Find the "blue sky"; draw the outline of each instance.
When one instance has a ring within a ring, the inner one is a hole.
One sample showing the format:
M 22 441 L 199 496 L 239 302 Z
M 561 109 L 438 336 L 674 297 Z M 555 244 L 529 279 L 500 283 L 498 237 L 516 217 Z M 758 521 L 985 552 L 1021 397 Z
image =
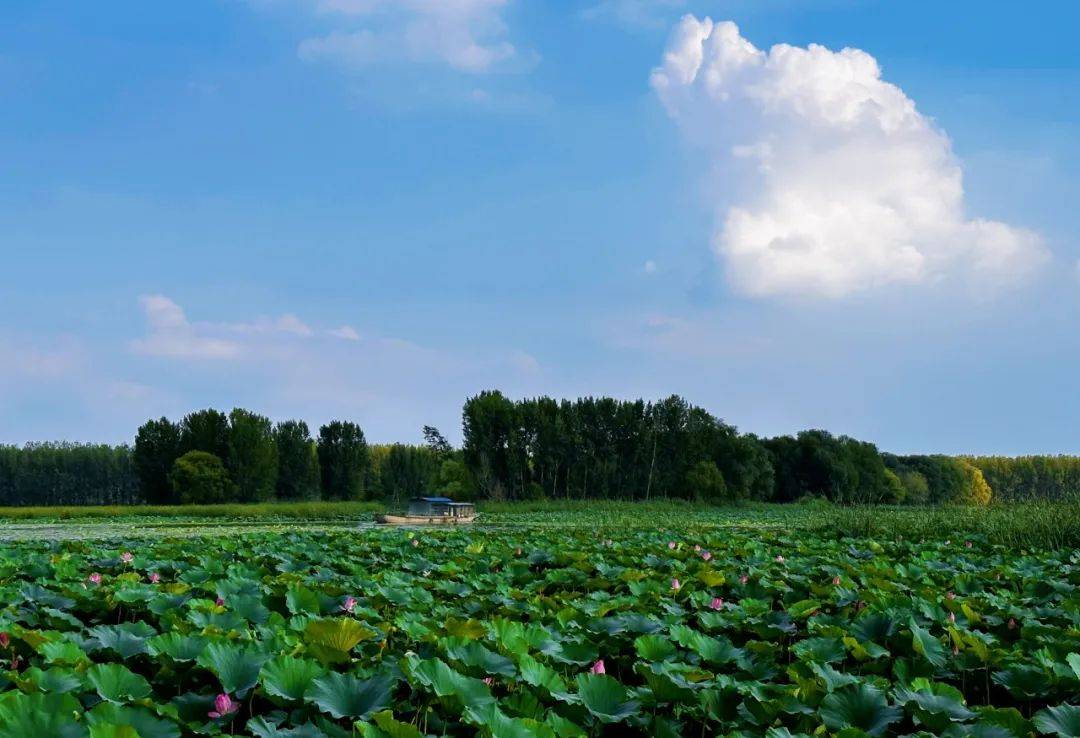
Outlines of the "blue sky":
M 991 453 L 1080 452 L 1077 440 L 1080 289 L 1080 56 L 1070 35 L 1080 15 L 1071 5 L 953 2 L 586 0 L 248 0 L 84 4 L 15 1 L 0 14 L 0 443 L 50 439 L 127 441 L 144 418 L 210 406 L 247 406 L 277 418 L 354 418 L 374 441 L 416 441 L 425 422 L 460 438 L 460 404 L 466 395 L 495 386 L 512 395 L 685 396 L 743 429 L 769 435 L 818 426 L 868 439 L 889 450 Z M 680 77 L 695 49 L 706 51 L 693 79 Z

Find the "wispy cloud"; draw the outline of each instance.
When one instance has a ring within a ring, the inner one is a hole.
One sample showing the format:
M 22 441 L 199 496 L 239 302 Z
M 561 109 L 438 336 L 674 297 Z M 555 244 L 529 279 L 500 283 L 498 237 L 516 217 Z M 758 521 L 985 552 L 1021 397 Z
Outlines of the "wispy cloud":
M 226 360 L 257 357 L 281 348 L 273 339 L 284 341 L 315 338 L 322 336 L 349 341 L 360 341 L 358 331 L 347 325 L 318 331 L 290 312 L 277 317 L 262 316 L 246 322 L 210 321 L 191 322 L 182 307 L 165 295 L 156 294 L 140 296 L 139 302 L 147 323 L 147 335 L 131 342 L 131 348 L 135 353 L 151 356 L 187 360 Z
M 352 326 L 344 325 L 336 328 L 326 330 L 327 334 L 344 340 L 353 341 L 359 341 L 361 336 Z
M 68 339 L 53 340 L 44 344 L 27 340 L 6 339 L 0 335 L 0 380 L 7 378 L 30 378 L 38 380 L 45 380 L 63 377 L 79 372 L 85 364 L 85 353 L 77 343 Z
M 520 70 L 535 63 L 535 54 L 518 48 L 509 39 L 509 31 L 503 15 L 509 0 L 315 0 L 309 4 L 319 20 L 331 27 L 325 34 L 304 39 L 299 45 L 298 54 L 304 61 L 327 61 L 354 69 L 366 69 L 390 63 L 432 64 L 447 67 L 460 73 L 475 74 Z
M 179 305 L 164 295 L 144 295 L 139 299 L 148 327 L 148 335 L 131 343 L 132 349 L 137 353 L 152 356 L 183 359 L 206 360 L 234 359 L 242 353 L 239 343 L 210 335 L 192 325 Z

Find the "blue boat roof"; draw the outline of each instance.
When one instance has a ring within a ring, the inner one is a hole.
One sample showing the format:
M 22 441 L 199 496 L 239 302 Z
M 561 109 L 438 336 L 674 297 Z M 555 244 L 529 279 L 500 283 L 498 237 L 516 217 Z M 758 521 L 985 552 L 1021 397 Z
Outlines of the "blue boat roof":
M 447 503 L 453 502 L 450 498 L 446 497 L 420 497 L 416 499 L 428 502 Z

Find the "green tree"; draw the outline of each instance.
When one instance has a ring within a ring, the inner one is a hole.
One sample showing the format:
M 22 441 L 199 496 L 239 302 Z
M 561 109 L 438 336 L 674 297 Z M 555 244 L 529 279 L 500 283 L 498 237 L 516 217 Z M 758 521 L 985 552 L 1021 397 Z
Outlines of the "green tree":
M 917 471 L 909 469 L 899 471 L 898 475 L 904 492 L 898 501 L 910 504 L 925 504 L 929 498 L 929 487 L 927 479 L 923 474 Z
M 907 491 L 902 481 L 898 475 L 891 470 L 886 468 L 885 470 L 886 486 L 886 496 L 879 501 L 884 503 L 893 504 L 903 502 L 906 498 Z
M 142 501 L 131 448 L 127 446 L 116 447 L 100 444 L 32 443 L 22 447 L 0 446 L 0 505 L 105 505 L 134 504 Z
M 435 489 L 440 494 L 457 500 L 472 499 L 473 494 L 468 469 L 463 461 L 456 459 L 446 459 L 440 465 Z
M 229 499 L 230 480 L 224 465 L 219 457 L 203 451 L 189 451 L 175 461 L 170 475 L 175 497 L 183 504 L 213 504 L 225 502 Z
M 363 499 L 365 474 L 368 466 L 368 448 L 362 431 L 359 426 L 350 422 L 334 421 L 320 428 L 317 450 L 321 472 L 323 498 L 331 500 L 356 500 Z
M 730 500 L 728 493 L 729 489 L 721 472 L 714 461 L 701 461 L 690 468 L 686 475 L 686 486 L 689 493 L 697 501 L 717 502 Z
M 380 465 L 379 478 L 379 489 L 384 497 L 395 504 L 414 496 L 430 493 L 434 486 L 439 467 L 436 455 L 428 446 L 421 447 L 402 444 L 394 444 L 389 447 L 385 458 Z
M 453 448 L 440 431 L 435 427 L 428 425 L 424 425 L 422 431 L 425 442 L 435 456 L 441 460 L 449 456 L 453 452 Z
M 264 502 L 274 498 L 278 473 L 278 451 L 271 422 L 268 418 L 240 408 L 234 408 L 229 416 L 229 439 L 226 465 L 230 473 L 236 499 L 241 502 Z
M 204 451 L 213 454 L 227 463 L 230 443 L 230 435 L 229 418 L 223 412 L 213 409 L 208 409 L 190 413 L 180 422 L 180 452 L 185 453 L 194 450 Z
M 391 445 L 387 444 L 369 444 L 367 453 L 368 457 L 364 485 L 365 495 L 375 500 L 386 496 L 383 487 L 383 469 L 390 455 Z
M 277 497 L 284 500 L 313 500 L 319 497 L 321 483 L 318 456 L 315 444 L 311 438 L 307 424 L 303 421 L 292 420 L 278 423 L 274 430 L 274 439 L 277 447 L 278 459 Z
M 178 425 L 163 417 L 157 420 L 149 420 L 138 429 L 133 452 L 133 460 L 143 499 L 152 504 L 167 504 L 176 502 L 169 477 L 173 464 L 180 454 L 180 429 Z
M 485 391 L 467 400 L 463 409 L 464 457 L 477 484 L 482 497 L 493 499 L 503 499 L 510 495 L 514 480 L 517 464 L 512 462 L 514 451 L 511 437 L 517 425 L 517 407 L 499 391 Z

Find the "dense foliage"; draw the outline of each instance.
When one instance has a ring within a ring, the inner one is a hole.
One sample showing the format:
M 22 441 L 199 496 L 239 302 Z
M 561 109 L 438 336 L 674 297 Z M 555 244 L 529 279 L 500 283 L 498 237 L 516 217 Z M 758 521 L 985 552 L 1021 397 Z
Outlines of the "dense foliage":
M 225 501 L 254 503 L 276 500 L 383 500 L 395 505 L 416 494 L 433 493 L 478 500 L 689 500 L 709 502 L 763 501 L 790 502 L 815 497 L 842 504 L 986 504 L 991 501 L 1080 500 L 1080 457 L 955 457 L 940 455 L 899 456 L 880 452 L 874 444 L 816 429 L 765 440 L 737 429 L 677 396 L 654 402 L 589 397 L 571 401 L 543 397 L 514 401 L 497 392 L 484 392 L 467 400 L 462 413 L 463 446 L 456 450 L 434 426 L 423 427 L 425 445 L 393 444 L 369 445 L 359 425 L 336 420 L 320 427 L 315 440 L 305 422 L 294 420 L 273 424 L 264 416 L 239 408 L 227 413 L 212 409 L 192 412 L 176 423 L 166 418 L 151 420 L 139 428 L 132 448 L 48 443 L 0 448 L 0 505 L 45 504 L 173 504 L 179 501 L 171 476 L 177 458 L 193 450 L 220 458 L 229 476 Z
M 1036 456 L 998 457 L 965 457 L 966 461 L 980 469 L 994 493 L 995 498 L 1003 501 L 1052 500 L 1080 499 L 1080 456 Z
M 544 397 L 515 402 L 496 392 L 485 392 L 465 402 L 463 455 L 479 498 L 521 500 L 538 498 L 748 500 L 787 502 L 815 496 L 839 503 L 988 503 L 991 492 L 978 468 L 967 460 L 944 456 L 899 457 L 880 453 L 874 444 L 818 430 L 763 440 L 745 433 L 675 396 L 657 403 L 596 398 L 560 402 Z M 724 484 L 711 472 L 715 467 Z
M 231 496 L 231 480 L 220 458 L 208 452 L 193 450 L 182 455 L 174 462 L 170 477 L 175 497 L 183 505 L 201 505 L 225 503 Z
M 372 497 L 385 500 L 394 505 L 399 505 L 416 494 L 434 490 L 438 485 L 438 476 L 440 469 L 439 455 L 431 448 L 425 446 L 421 447 L 403 444 L 370 446 L 370 463 L 368 487 Z
M 108 505 L 138 503 L 145 499 L 136 476 L 136 463 L 130 448 L 100 445 L 58 443 L 34 443 L 22 447 L 0 446 L 0 505 L 44 505 L 85 504 Z
M 364 490 L 365 474 L 369 464 L 368 447 L 362 430 L 355 423 L 335 421 L 321 427 L 317 444 L 317 452 L 321 473 L 323 496 L 327 499 L 336 500 L 362 499 Z
M 530 499 L 545 496 L 552 498 L 647 499 L 698 496 L 687 484 L 687 476 L 701 461 L 713 461 L 725 479 L 727 494 L 737 498 L 767 499 L 773 486 L 773 470 L 767 451 L 755 437 L 738 434 L 735 428 L 675 396 L 656 403 L 598 398 L 557 401 L 547 397 L 513 402 L 498 392 L 486 392 L 467 400 L 463 414 L 463 458 L 472 474 L 479 496 L 494 499 Z
M 274 438 L 278 455 L 277 498 L 281 500 L 311 500 L 319 498 L 321 491 L 321 474 L 317 450 L 311 439 L 308 427 L 305 422 L 292 420 L 277 424 L 274 430 Z
M 569 738 L 579 736 L 924 736 L 1018 738 L 1080 735 L 1080 556 L 1071 548 L 1024 550 L 993 545 L 980 537 L 868 538 L 797 534 L 774 528 L 701 527 L 644 507 L 568 524 L 507 525 L 416 533 L 394 528 L 324 533 L 229 534 L 202 546 L 182 539 L 47 542 L 40 539 L 0 544 L 0 738 L 35 736 L 177 738 L 182 735 L 328 738 L 455 736 Z

